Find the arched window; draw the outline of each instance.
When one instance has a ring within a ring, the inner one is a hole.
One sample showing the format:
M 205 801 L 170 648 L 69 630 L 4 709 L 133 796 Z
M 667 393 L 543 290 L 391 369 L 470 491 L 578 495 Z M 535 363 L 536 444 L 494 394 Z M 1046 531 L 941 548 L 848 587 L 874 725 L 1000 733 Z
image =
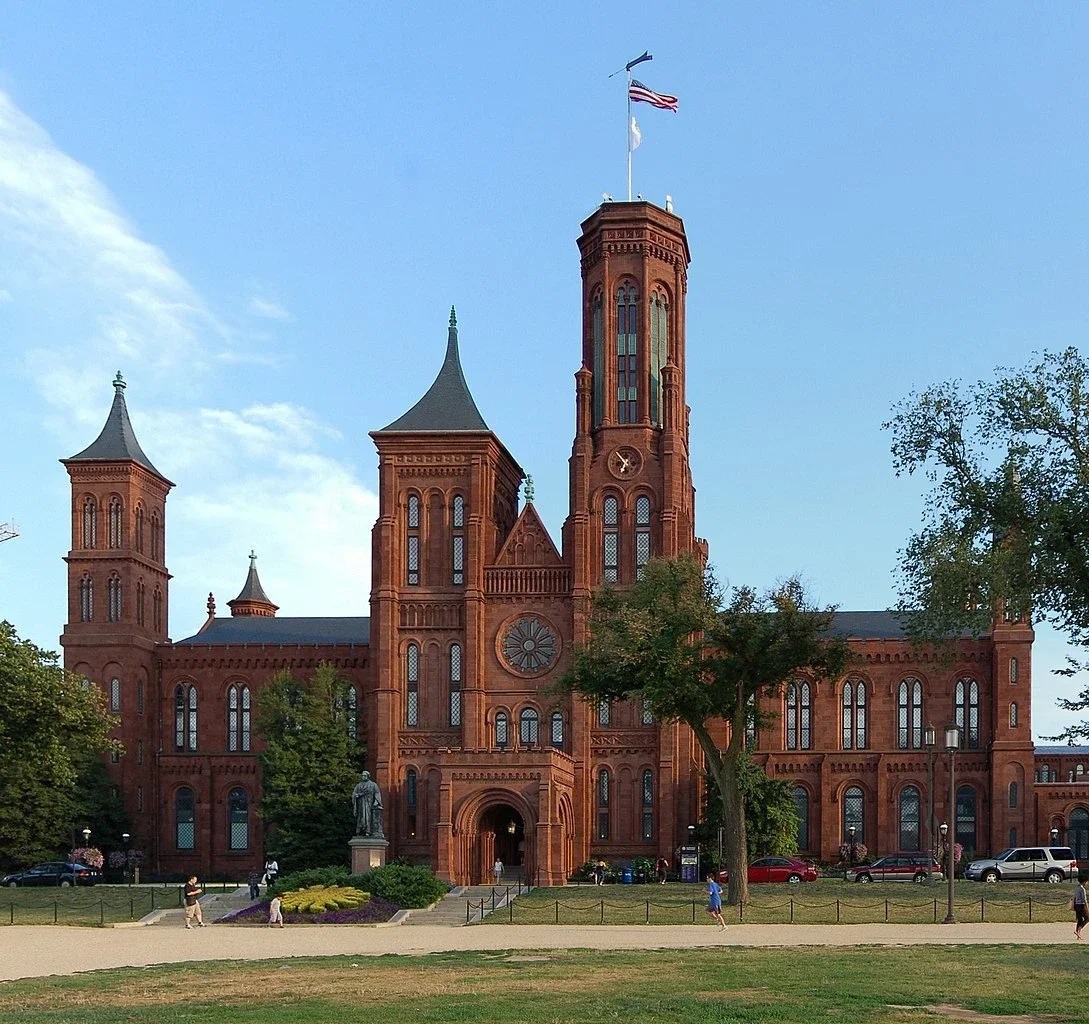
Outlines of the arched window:
M 642 716 L 641 720 L 643 726 L 654 726 L 653 704 L 649 698 L 643 698 L 642 703 Z
M 452 528 L 452 585 L 465 585 L 465 508 L 464 498 L 460 495 L 454 495 L 451 518 Z
M 562 750 L 564 745 L 564 722 L 562 713 L 557 711 L 552 713 L 551 718 L 551 743 L 554 748 Z
M 410 838 L 415 838 L 417 831 L 418 780 L 416 769 L 409 769 L 406 774 L 405 796 L 406 818 L 407 833 Z
M 920 813 L 921 801 L 919 788 L 912 786 L 906 786 L 900 791 L 899 800 L 899 849 L 905 851 L 917 851 L 921 850 L 920 839 Z
M 248 686 L 231 685 L 228 691 L 228 747 L 231 752 L 248 752 L 250 748 L 251 726 L 251 705 L 250 690 Z
M 121 620 L 122 604 L 122 584 L 120 578 L 114 573 L 107 581 L 108 621 L 117 622 Z
M 348 736 L 353 741 L 358 740 L 358 697 L 356 685 L 351 685 L 347 688 L 346 699 L 346 706 L 347 718 L 346 723 Z
M 193 791 L 186 787 L 176 790 L 175 799 L 176 844 L 177 850 L 195 850 L 195 801 Z
M 1076 765 L 1075 775 L 1080 778 L 1084 773 L 1084 765 L 1080 763 Z
M 809 797 L 808 790 L 804 787 L 799 785 L 794 787 L 793 792 L 794 805 L 797 822 L 797 847 L 799 851 L 809 851 Z
M 1018 807 L 1018 784 L 1015 780 L 1009 783 L 1008 792 L 1008 804 L 1009 808 L 1014 809 Z
M 142 716 L 144 713 L 144 680 L 138 680 L 136 686 L 136 714 Z
M 137 624 L 141 626 L 145 625 L 146 586 L 141 579 L 136 585 L 136 614 Z
M 108 548 L 115 549 L 122 547 L 122 506 L 120 497 L 114 496 L 110 498 L 108 509 Z
M 88 496 L 83 500 L 82 511 L 82 542 L 81 546 L 85 549 L 94 549 L 97 545 L 97 502 L 93 497 Z
M 638 419 L 638 386 L 637 348 L 638 316 L 637 292 L 633 284 L 620 287 L 617 294 L 617 419 L 619 423 L 636 423 Z
M 110 681 L 110 709 L 111 713 L 119 713 L 121 710 L 121 683 L 119 678 L 113 677 Z
M 242 851 L 249 849 L 249 804 L 247 791 L 240 787 L 235 787 L 230 792 L 228 798 L 229 848 L 233 851 Z
M 1009 722 L 1011 730 L 1018 727 L 1018 707 L 1017 703 L 1011 703 L 1009 710 Z
M 603 573 L 605 582 L 614 583 L 618 581 L 619 545 L 619 507 L 617 499 L 612 496 L 607 496 L 603 503 Z
M 1010 659 L 1009 666 L 1009 682 L 1012 684 L 1017 684 L 1019 680 L 1019 672 L 1018 659 L 1014 657 Z
M 592 387 L 592 425 L 595 429 L 601 425 L 604 419 L 605 351 L 605 332 L 603 302 L 603 294 L 598 290 L 591 301 L 592 336 L 593 340 Z
M 160 589 L 157 585 L 153 595 L 153 627 L 156 632 L 161 632 L 163 629 L 163 596 Z
M 407 501 L 406 583 L 410 586 L 417 586 L 420 582 L 420 502 L 418 495 L 410 494 Z
M 955 724 L 961 729 L 962 745 L 969 749 L 979 749 L 979 686 L 976 680 L 966 677 L 957 681 L 955 689 Z
M 865 843 L 864 804 L 864 795 L 862 789 L 857 786 L 851 786 L 845 791 L 843 799 L 843 840 L 849 842 L 851 838 L 850 828 L 854 826 L 854 842 L 859 843 Z
M 787 749 L 811 749 L 811 687 L 807 680 L 798 678 L 788 683 L 786 691 L 786 737 Z
M 1036 781 L 1046 783 L 1050 781 L 1048 765 L 1044 764 L 1038 768 L 1036 773 L 1037 777 Z
M 509 719 L 505 711 L 498 711 L 495 717 L 495 732 L 496 746 L 503 750 L 509 744 Z
M 153 512 L 151 516 L 151 558 L 157 561 L 161 561 L 163 557 L 163 538 L 162 523 L 158 512 Z
M 605 769 L 601 769 L 598 774 L 596 790 L 597 796 L 597 839 L 608 840 L 610 836 L 610 816 L 609 812 L 610 800 L 610 779 L 609 772 Z
M 420 663 L 419 650 L 417 644 L 409 644 L 406 651 L 406 724 L 409 728 L 418 726 L 419 718 L 419 667 Z
M 537 711 L 532 708 L 524 708 L 520 714 L 520 741 L 523 746 L 535 746 L 538 741 L 539 716 Z
M 970 786 L 962 786 L 957 788 L 956 799 L 956 822 L 955 841 L 961 844 L 965 852 L 974 852 L 977 848 L 977 801 L 975 789 Z
M 637 498 L 635 509 L 635 541 L 636 563 L 636 579 L 642 579 L 651 554 L 651 502 L 649 497 L 642 495 Z
M 81 579 L 79 585 L 80 615 L 80 621 L 93 621 L 93 582 L 90 576 L 84 575 Z
M 1069 826 L 1067 834 L 1067 842 L 1072 847 L 1075 857 L 1080 861 L 1089 860 L 1089 812 L 1084 808 L 1079 807 L 1071 811 L 1069 818 Z
M 647 840 L 653 839 L 653 809 L 654 797 L 653 774 L 649 769 L 642 772 L 642 839 Z
M 598 726 L 609 726 L 611 719 L 611 703 L 607 700 L 602 700 L 598 702 L 597 711 Z
M 456 643 L 451 646 L 449 656 L 449 723 L 451 727 L 459 727 L 462 722 L 462 647 Z
M 145 518 L 143 504 L 137 504 L 135 511 L 134 538 L 135 550 L 140 553 L 144 552 L 145 543 L 144 536 L 144 522 Z
M 661 372 L 668 359 L 668 305 L 666 296 L 657 290 L 652 293 L 650 303 L 650 386 L 649 390 L 650 418 L 653 425 L 662 426 L 662 387 Z
M 844 685 L 842 699 L 842 749 L 866 749 L 866 692 L 865 683 L 860 679 L 849 679 Z
M 922 686 L 920 680 L 912 678 L 900 681 L 898 692 L 898 744 L 900 749 L 919 749 L 922 745 Z
M 197 750 L 197 690 L 193 684 L 177 685 L 174 692 L 175 718 L 175 749 L 193 751 Z

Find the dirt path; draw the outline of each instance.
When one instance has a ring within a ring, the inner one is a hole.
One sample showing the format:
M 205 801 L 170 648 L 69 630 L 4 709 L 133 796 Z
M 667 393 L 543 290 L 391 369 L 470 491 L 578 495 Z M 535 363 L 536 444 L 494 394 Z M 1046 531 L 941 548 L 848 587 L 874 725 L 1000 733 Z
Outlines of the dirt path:
M 264 960 L 298 956 L 420 954 L 457 950 L 530 950 L 572 948 L 603 949 L 680 948 L 699 946 L 830 946 L 943 944 L 1076 944 L 1070 924 L 974 924 L 947 925 L 843 925 L 839 926 L 769 925 L 734 926 L 722 933 L 706 926 L 498 926 L 457 928 L 429 927 L 352 928 L 347 926 L 300 926 L 276 929 L 215 926 L 187 931 L 183 928 L 149 927 L 108 929 L 49 926 L 6 926 L 0 929 L 0 980 L 68 974 L 101 969 L 208 960 Z

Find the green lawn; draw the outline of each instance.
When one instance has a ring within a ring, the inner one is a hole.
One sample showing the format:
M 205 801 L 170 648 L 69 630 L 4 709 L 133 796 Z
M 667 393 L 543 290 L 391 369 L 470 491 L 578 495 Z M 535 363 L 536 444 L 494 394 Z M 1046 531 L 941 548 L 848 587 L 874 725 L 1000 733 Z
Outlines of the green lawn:
M 61 888 L 57 887 L 7 888 L 0 889 L 0 925 L 34 925 L 47 924 L 88 925 L 109 924 L 139 919 L 154 909 L 179 907 L 178 886 L 134 887 L 101 885 L 91 887 Z
M 742 911 L 735 907 L 724 907 L 724 916 L 728 923 L 785 924 L 931 923 L 944 920 L 947 908 L 947 889 L 943 883 L 920 885 L 911 883 L 857 884 L 834 879 L 824 879 L 799 885 L 751 885 L 751 901 Z M 666 885 L 621 885 L 539 888 L 518 897 L 512 905 L 486 917 L 484 924 L 664 924 L 697 923 L 714 924 L 704 912 L 706 897 L 702 886 L 673 883 Z M 1067 905 L 1071 887 L 1029 883 L 1003 883 L 995 885 L 957 881 L 954 908 L 957 920 L 1014 923 L 1070 921 Z
M 682 1022 L 686 1024 L 915 1024 L 952 1018 L 949 1009 L 992 1015 L 988 1024 L 1001 1024 L 1001 1015 L 1019 1015 L 1017 1024 L 1086 1021 L 1084 980 L 1089 954 L 1082 947 L 967 947 L 854 948 L 833 950 L 732 948 L 627 952 L 457 953 L 420 957 L 300 959 L 259 963 L 211 962 L 0 984 L 0 1024 L 89 1024 L 93 1022 L 239 1024 L 335 1021 L 339 1024 L 406 1024 L 418 1022 L 496 1022 L 533 1024 Z

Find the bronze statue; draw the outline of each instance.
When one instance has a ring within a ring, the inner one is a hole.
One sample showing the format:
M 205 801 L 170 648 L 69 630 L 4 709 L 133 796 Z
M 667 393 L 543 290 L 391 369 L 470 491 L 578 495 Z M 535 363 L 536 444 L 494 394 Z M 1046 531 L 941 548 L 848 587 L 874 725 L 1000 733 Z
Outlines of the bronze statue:
M 352 800 L 356 823 L 356 836 L 384 837 L 382 822 L 383 806 L 379 787 L 371 778 L 369 772 L 364 771 L 352 794 Z

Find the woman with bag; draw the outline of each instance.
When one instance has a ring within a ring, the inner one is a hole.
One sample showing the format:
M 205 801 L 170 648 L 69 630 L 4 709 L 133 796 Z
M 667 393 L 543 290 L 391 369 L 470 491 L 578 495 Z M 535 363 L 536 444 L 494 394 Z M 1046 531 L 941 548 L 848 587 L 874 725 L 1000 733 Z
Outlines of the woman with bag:
M 1075 935 L 1078 940 L 1082 939 L 1081 931 L 1089 920 L 1089 908 L 1087 908 L 1087 896 L 1084 882 L 1080 877 L 1069 905 L 1075 914 Z

